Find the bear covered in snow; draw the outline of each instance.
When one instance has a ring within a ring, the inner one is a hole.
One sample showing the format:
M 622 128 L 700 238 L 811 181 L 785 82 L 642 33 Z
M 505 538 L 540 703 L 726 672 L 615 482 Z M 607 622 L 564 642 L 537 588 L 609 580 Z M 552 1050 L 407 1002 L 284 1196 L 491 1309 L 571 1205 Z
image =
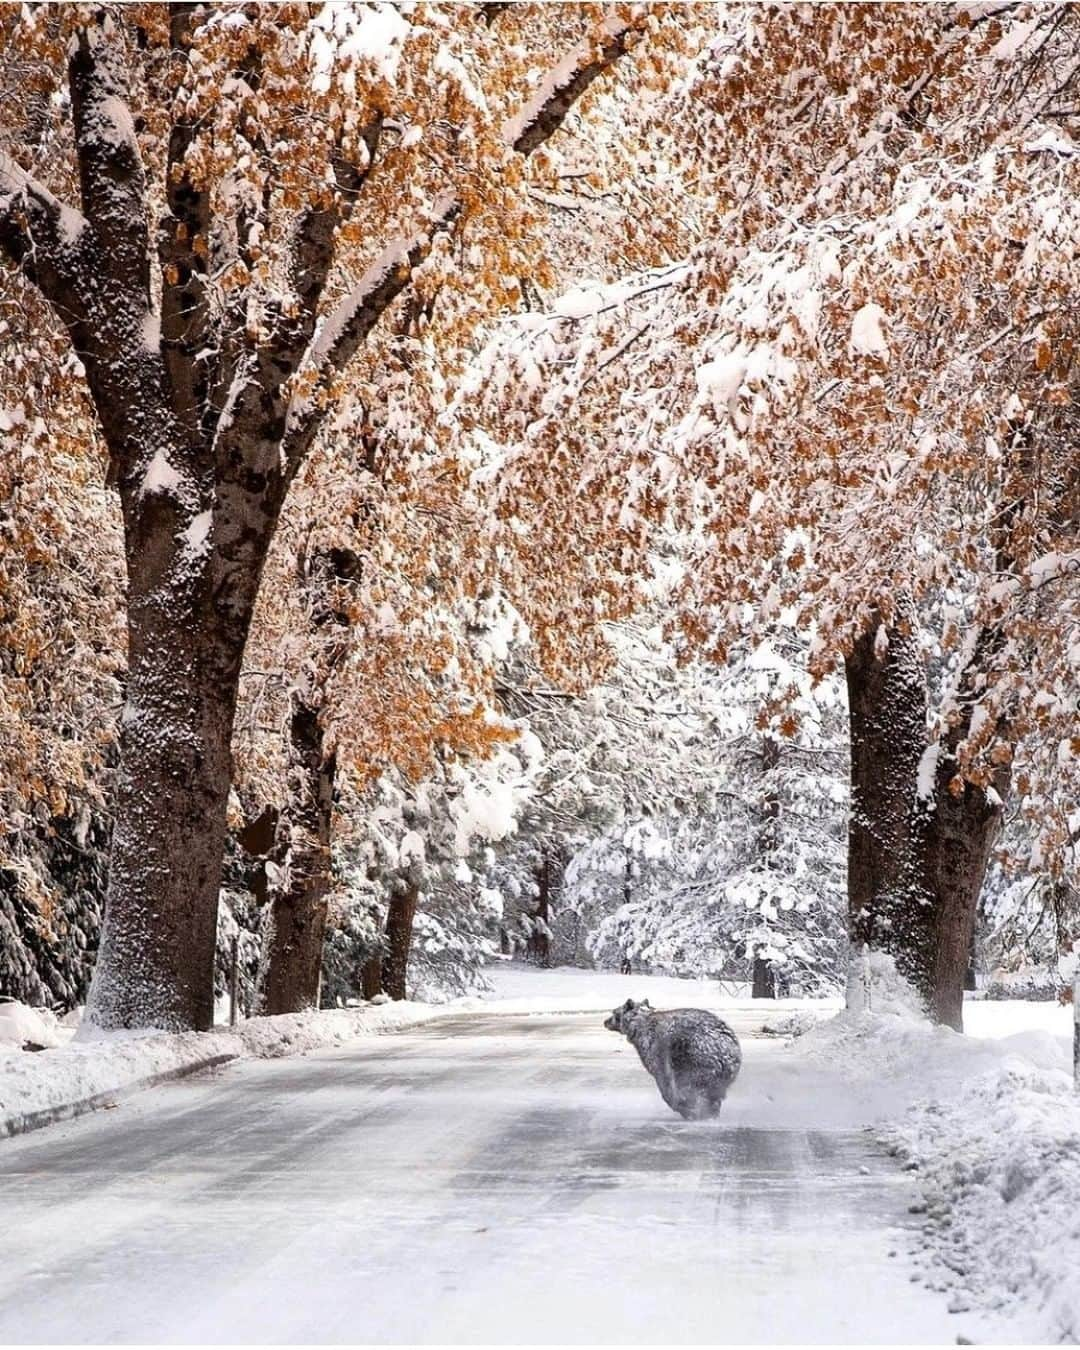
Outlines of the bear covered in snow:
M 654 1078 L 664 1101 L 685 1119 L 701 1119 L 717 1115 L 725 1097 L 741 1066 L 741 1051 L 737 1038 L 729 1026 L 711 1012 L 694 1009 L 654 1011 L 646 1000 L 637 1003 L 629 999 L 604 1021 L 605 1028 L 624 1034 L 637 1051 L 642 1062 Z

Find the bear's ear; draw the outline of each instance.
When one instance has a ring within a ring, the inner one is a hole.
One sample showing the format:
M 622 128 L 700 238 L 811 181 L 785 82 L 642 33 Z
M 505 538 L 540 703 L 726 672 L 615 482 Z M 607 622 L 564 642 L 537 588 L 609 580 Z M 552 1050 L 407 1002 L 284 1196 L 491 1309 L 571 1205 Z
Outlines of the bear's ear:
M 636 1005 L 632 999 L 628 998 L 624 1004 L 622 1011 L 632 1011 Z
M 638 1006 L 644 1008 L 649 1008 L 651 1011 L 651 1005 L 648 999 L 644 999 L 646 1000 L 641 1001 Z

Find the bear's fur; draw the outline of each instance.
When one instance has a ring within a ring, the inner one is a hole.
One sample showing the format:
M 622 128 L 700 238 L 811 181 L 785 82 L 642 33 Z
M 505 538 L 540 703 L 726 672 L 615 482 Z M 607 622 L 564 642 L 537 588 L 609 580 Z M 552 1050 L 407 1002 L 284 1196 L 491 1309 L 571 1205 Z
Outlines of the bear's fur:
M 686 1119 L 702 1119 L 718 1115 L 725 1096 L 741 1067 L 741 1051 L 737 1038 L 729 1026 L 711 1012 L 694 1009 L 654 1011 L 646 1000 L 637 1003 L 629 999 L 605 1020 L 604 1027 L 625 1035 L 656 1082 L 663 1100 L 675 1111 Z

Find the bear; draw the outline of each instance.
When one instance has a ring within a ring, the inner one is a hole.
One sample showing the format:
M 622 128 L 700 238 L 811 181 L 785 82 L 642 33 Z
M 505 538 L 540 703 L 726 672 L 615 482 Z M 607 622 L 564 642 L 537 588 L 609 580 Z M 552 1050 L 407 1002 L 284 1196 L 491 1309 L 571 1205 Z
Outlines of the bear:
M 666 1104 L 685 1119 L 698 1120 L 716 1116 L 741 1066 L 741 1049 L 736 1035 L 728 1025 L 711 1012 L 695 1009 L 653 1011 L 647 999 L 637 1003 L 628 999 L 604 1021 L 605 1028 L 625 1035 L 637 1051 L 643 1064 L 652 1075 Z

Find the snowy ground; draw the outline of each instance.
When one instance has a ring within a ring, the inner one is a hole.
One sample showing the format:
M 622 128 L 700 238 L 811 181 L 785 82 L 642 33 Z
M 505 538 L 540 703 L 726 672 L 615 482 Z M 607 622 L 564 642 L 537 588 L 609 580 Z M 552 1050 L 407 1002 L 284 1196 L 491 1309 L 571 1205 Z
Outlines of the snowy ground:
M 498 966 L 494 1001 L 459 1005 L 394 1035 L 325 1046 L 380 1010 L 249 1024 L 255 1053 L 322 1047 L 289 1059 L 248 1060 L 130 1097 L 113 1109 L 0 1144 L 0 1212 L 9 1241 L 0 1268 L 0 1343 L 65 1341 L 926 1343 L 1076 1340 L 1080 1226 L 1080 1113 L 1067 1076 L 1070 1011 L 1045 1004 L 971 1004 L 966 1017 L 974 1036 L 961 1038 L 878 1004 L 869 1019 L 835 1018 L 836 1004 L 731 1000 L 713 983 Z M 668 1112 L 628 1044 L 603 1029 L 598 1014 L 629 997 L 648 996 L 654 1006 L 718 1006 L 744 1039 L 745 1067 L 718 1123 L 686 1124 Z M 64 1064 L 65 1049 L 1 1060 Z M 432 1016 L 432 1010 L 386 1009 L 388 1020 Z
M 719 1123 L 686 1124 L 667 1111 L 627 1043 L 604 1030 L 595 1013 L 515 1014 L 502 1011 L 458 1013 L 397 1034 L 284 1060 L 240 1062 L 205 1078 L 165 1085 L 97 1114 L 0 1145 L 0 1213 L 17 1240 L 0 1268 L 0 1341 L 749 1342 L 951 1342 L 959 1332 L 985 1340 L 993 1329 L 974 1316 L 950 1316 L 945 1298 L 911 1281 L 909 1207 L 919 1200 L 914 1182 L 858 1128 L 839 1073 L 797 1062 L 781 1038 L 757 1037 L 761 1005 L 730 1010 L 747 1052 L 743 1074 Z M 631 991 L 660 1004 L 706 1001 L 682 982 L 500 971 L 500 992 L 539 1007 L 571 997 L 609 1006 Z
M 843 1076 L 845 1097 L 877 1124 L 877 1132 L 918 1181 L 925 1208 L 912 1250 L 925 1285 L 943 1293 L 956 1311 L 975 1309 L 992 1316 L 1000 1336 L 1018 1343 L 1076 1343 L 1080 1338 L 1080 1101 L 1071 1074 L 1071 1010 L 1051 1004 L 974 1003 L 965 1007 L 966 1037 L 899 1013 L 883 1012 L 860 1018 L 839 1017 L 812 1030 L 791 1050 L 795 1060 L 809 1068 L 816 1064 Z
M 114 1103 L 164 1076 L 176 1076 L 216 1063 L 244 1057 L 274 1058 L 352 1041 L 361 1036 L 395 1030 L 443 1015 L 446 1009 L 411 1003 L 366 1004 L 358 1008 L 258 1018 L 210 1033 L 127 1032 L 91 1035 L 74 1041 L 76 1021 L 59 1026 L 54 1019 L 18 1004 L 0 1005 L 0 1139 L 59 1117 L 77 1114 L 91 1106 Z M 46 1048 L 28 1052 L 21 1048 L 26 1041 Z

